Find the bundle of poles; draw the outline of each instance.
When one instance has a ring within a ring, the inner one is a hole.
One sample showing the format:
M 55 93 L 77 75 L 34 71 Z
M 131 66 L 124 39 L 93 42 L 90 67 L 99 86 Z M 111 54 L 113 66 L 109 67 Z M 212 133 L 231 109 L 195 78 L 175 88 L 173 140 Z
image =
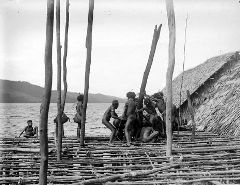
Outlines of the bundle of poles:
M 52 51 L 53 37 L 54 15 L 54 0 L 47 0 L 46 40 L 45 45 L 45 55 L 44 59 L 45 65 L 45 88 L 40 111 L 40 145 L 41 161 L 39 177 L 39 185 L 47 184 L 48 153 L 48 137 L 47 133 L 48 127 L 48 113 L 51 96 L 52 82 Z M 61 54 L 60 31 L 60 0 L 56 0 L 56 20 L 57 52 L 57 86 L 58 96 L 57 105 L 58 111 L 57 148 L 57 160 L 61 161 L 62 145 L 62 112 L 63 114 L 66 99 L 67 87 L 67 71 L 66 62 L 67 58 L 68 38 L 69 16 L 69 0 L 66 0 L 66 14 L 65 37 L 64 45 L 63 68 L 64 92 L 62 98 L 61 93 Z M 172 156 L 172 129 L 171 125 L 172 103 L 172 79 L 175 62 L 175 42 L 176 38 L 175 17 L 173 0 L 166 0 L 166 7 L 168 20 L 169 34 L 168 62 L 168 66 L 166 78 L 167 99 L 166 104 L 166 121 L 167 143 L 166 156 Z M 89 80 L 91 61 L 92 39 L 93 12 L 94 8 L 94 0 L 89 0 L 88 22 L 87 31 L 86 43 L 87 55 L 85 69 L 85 85 L 84 90 L 83 113 L 81 125 L 80 147 L 84 147 L 86 113 L 88 100 Z M 143 77 L 142 84 L 140 90 L 140 101 L 143 102 L 143 95 L 147 82 L 148 75 L 150 71 L 154 56 L 162 24 L 159 27 L 155 26 L 151 49 L 147 65 Z

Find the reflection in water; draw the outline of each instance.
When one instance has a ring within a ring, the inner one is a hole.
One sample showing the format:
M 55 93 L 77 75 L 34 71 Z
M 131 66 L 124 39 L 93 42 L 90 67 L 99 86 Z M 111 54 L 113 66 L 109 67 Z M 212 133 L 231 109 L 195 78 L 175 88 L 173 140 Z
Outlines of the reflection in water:
M 39 122 L 40 108 L 40 103 L 30 103 L 26 104 L 22 103 L 0 103 L 0 137 L 13 137 L 18 136 L 27 124 L 27 120 L 31 119 L 33 122 L 33 126 L 38 126 Z M 102 116 L 104 112 L 110 105 L 110 103 L 88 103 L 87 116 L 86 131 L 86 135 L 89 136 L 110 135 L 110 131 L 101 123 Z M 71 103 L 67 103 L 65 109 L 65 111 L 68 117 L 70 117 L 71 121 L 64 124 L 65 136 L 76 136 L 77 124 L 73 122 L 73 118 L 75 113 L 75 105 Z M 53 136 L 55 127 L 53 120 L 57 114 L 57 105 L 51 103 L 49 113 L 48 128 L 48 132 L 49 136 Z M 123 109 L 123 104 L 121 104 L 116 112 L 121 116 Z

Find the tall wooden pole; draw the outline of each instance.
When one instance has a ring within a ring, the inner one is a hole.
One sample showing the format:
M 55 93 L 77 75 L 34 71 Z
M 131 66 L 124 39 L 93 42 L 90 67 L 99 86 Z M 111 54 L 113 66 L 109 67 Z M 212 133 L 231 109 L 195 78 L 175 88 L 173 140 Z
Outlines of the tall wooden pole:
M 172 154 L 172 108 L 172 78 L 174 69 L 175 61 L 175 49 L 176 35 L 175 20 L 175 16 L 174 9 L 173 0 L 166 0 L 166 5 L 168 21 L 169 33 L 169 39 L 168 58 L 168 67 L 166 77 L 167 100 L 166 105 L 166 122 L 167 142 L 166 156 L 171 156 Z
M 192 138 L 191 138 L 193 142 L 195 138 L 195 130 L 196 126 L 194 118 L 194 110 L 192 106 L 191 97 L 190 99 L 190 94 L 189 90 L 187 90 L 187 94 L 188 106 L 188 111 L 192 120 Z
M 139 98 L 138 109 L 140 109 L 142 108 L 144 95 L 145 90 L 148 78 L 151 68 L 153 60 L 155 53 L 156 48 L 159 38 L 162 25 L 161 23 L 160 25 L 157 29 L 157 25 L 155 25 L 155 26 L 152 42 L 151 48 L 148 60 L 143 76 L 142 82 L 141 84 Z
M 58 127 L 57 144 L 57 160 L 59 161 L 61 160 L 62 142 L 62 117 L 61 100 L 61 52 L 60 35 L 60 0 L 57 0 L 56 7 L 56 31 L 57 43 L 56 41 L 57 47 L 57 95 L 58 93 L 57 100 L 58 118 L 58 124 L 57 122 Z
M 45 52 L 44 63 L 45 61 L 45 80 L 44 97 L 43 97 L 41 106 L 40 111 L 40 121 L 39 125 L 40 133 L 40 147 L 41 161 L 39 175 L 39 185 L 45 185 L 47 184 L 47 180 L 48 158 L 48 132 L 47 134 L 48 128 L 48 118 L 49 106 L 51 97 L 52 81 L 52 51 L 53 35 L 54 13 L 54 0 L 48 0 L 47 3 L 47 14 L 46 31 Z
M 179 126 L 182 125 L 181 121 L 182 123 L 181 109 L 181 105 L 182 101 L 181 103 L 182 95 L 182 91 L 184 76 L 185 65 L 186 53 L 186 44 L 187 30 L 187 26 L 188 16 L 187 14 L 185 26 L 185 30 L 184 45 L 184 57 L 183 62 L 183 66 L 182 70 L 183 69 L 181 81 L 180 91 L 180 95 L 178 96 L 180 96 L 179 100 L 180 98 L 179 107 L 179 121 L 180 119 L 178 126 L 178 135 L 179 133 Z
M 68 46 L 68 36 L 69 20 L 69 0 L 66 0 L 66 15 L 65 32 L 64 48 L 63 65 L 63 78 L 64 88 L 62 102 L 62 112 L 63 112 L 65 107 L 66 97 L 68 87 L 67 80 L 67 67 L 66 62 L 67 58 Z
M 86 113 L 88 100 L 89 82 L 90 71 L 91 61 L 92 40 L 92 34 L 93 16 L 94 4 L 94 0 L 89 0 L 89 5 L 88 20 L 87 35 L 86 40 L 87 56 L 85 70 L 85 82 L 84 95 L 83 108 L 83 112 L 81 126 L 80 146 L 81 147 L 85 146 L 84 145 L 85 131 Z

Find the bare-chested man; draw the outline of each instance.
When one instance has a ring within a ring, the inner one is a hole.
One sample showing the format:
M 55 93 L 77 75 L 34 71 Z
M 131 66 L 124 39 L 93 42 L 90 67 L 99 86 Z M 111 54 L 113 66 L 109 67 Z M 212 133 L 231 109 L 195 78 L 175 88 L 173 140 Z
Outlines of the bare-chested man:
M 157 92 L 159 93 L 155 93 L 152 97 L 156 100 L 156 104 L 159 111 L 162 114 L 164 122 L 166 121 L 166 102 L 165 102 L 163 97 L 164 97 L 163 93 L 161 92 Z M 172 129 L 173 131 L 178 129 L 179 122 L 179 118 L 177 109 L 175 105 L 173 103 L 172 106 Z
M 141 129 L 140 140 L 143 142 L 154 142 L 156 139 L 159 133 L 159 132 L 154 130 L 153 127 L 144 127 Z
M 134 130 L 134 125 L 136 121 L 137 118 L 136 113 L 136 104 L 135 100 L 136 94 L 133 92 L 128 92 L 126 96 L 127 96 L 128 99 L 126 103 L 125 104 L 124 108 L 123 119 L 125 118 L 127 120 L 126 123 L 124 131 L 125 131 L 125 136 L 127 141 L 127 145 L 130 146 L 131 144 L 131 137 L 133 136 Z
M 114 110 L 118 108 L 119 104 L 118 100 L 114 100 L 113 99 L 112 104 L 105 112 L 103 116 L 102 122 L 107 128 L 111 130 L 111 133 L 109 142 L 110 146 L 113 142 L 114 138 L 116 134 L 116 130 L 115 126 L 110 123 L 110 119 L 112 118 L 116 120 L 120 120 L 120 119 Z

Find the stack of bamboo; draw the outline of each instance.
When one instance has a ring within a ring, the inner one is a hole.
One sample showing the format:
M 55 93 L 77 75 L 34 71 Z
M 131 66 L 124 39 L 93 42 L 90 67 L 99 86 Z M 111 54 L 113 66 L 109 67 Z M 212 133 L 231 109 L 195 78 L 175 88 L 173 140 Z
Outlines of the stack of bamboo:
M 240 183 L 240 140 L 233 138 L 227 138 L 214 134 L 202 132 L 197 132 L 194 141 L 191 141 L 191 132 L 180 132 L 179 135 L 174 134 L 173 143 L 173 156 L 169 158 L 165 156 L 166 141 L 160 141 L 156 143 L 144 143 L 136 142 L 134 147 L 127 147 L 121 142 L 116 142 L 114 146 L 107 146 L 108 138 L 101 137 L 91 138 L 86 138 L 87 147 L 79 149 L 79 144 L 77 138 L 63 138 L 63 156 L 61 162 L 57 162 L 56 151 L 53 138 L 49 138 L 49 157 L 48 180 L 48 184 L 99 184 L 103 183 L 110 184 L 154 184 L 199 183 L 208 183 L 217 181 L 223 183 Z M 39 143 L 38 139 L 10 138 L 2 138 L 0 141 L 1 160 L 0 165 L 0 184 L 15 184 L 19 182 L 38 184 L 38 176 L 40 164 Z

